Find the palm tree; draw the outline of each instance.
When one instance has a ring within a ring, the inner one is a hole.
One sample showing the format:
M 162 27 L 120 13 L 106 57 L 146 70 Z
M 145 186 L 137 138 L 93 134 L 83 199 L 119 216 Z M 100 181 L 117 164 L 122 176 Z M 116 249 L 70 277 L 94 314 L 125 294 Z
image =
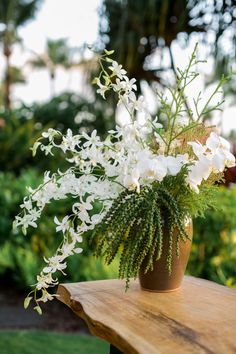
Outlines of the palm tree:
M 56 70 L 58 66 L 60 66 L 67 69 L 73 66 L 72 59 L 71 57 L 73 52 L 73 49 L 69 47 L 67 43 L 67 39 L 60 39 L 56 40 L 47 40 L 45 53 L 39 54 L 34 53 L 35 58 L 29 61 L 29 64 L 36 68 L 46 68 L 49 72 L 51 84 L 51 96 L 53 97 L 55 93 L 55 84 Z
M 180 32 L 184 32 L 188 34 L 192 32 L 201 30 L 200 26 L 191 26 L 190 23 L 191 18 L 188 6 L 188 0 L 178 0 L 174 1 L 170 0 L 104 0 L 103 3 L 101 19 L 105 16 L 107 23 L 101 20 L 100 29 L 101 40 L 106 44 L 107 49 L 114 49 L 117 61 L 124 65 L 130 77 L 135 77 L 139 84 L 141 80 L 145 80 L 149 83 L 156 82 L 163 84 L 162 72 L 168 69 L 164 54 L 167 48 L 170 48 L 171 44 L 177 37 Z M 155 67 L 150 63 L 151 59 L 151 55 L 155 52 L 158 47 L 160 56 L 159 67 Z
M 222 63 L 235 62 L 236 50 L 236 5 L 235 0 L 226 0 L 228 1 L 217 0 L 213 1 L 204 0 L 103 0 L 103 5 L 101 9 L 100 36 L 104 47 L 115 50 L 114 55 L 117 61 L 124 65 L 130 77 L 135 77 L 138 81 L 145 80 L 149 83 L 157 82 L 165 86 L 165 81 L 162 73 L 168 69 L 176 70 L 173 56 L 171 52 L 171 45 L 174 40 L 178 39 L 179 34 L 182 33 L 182 43 L 187 45 L 190 34 L 194 32 L 201 32 L 206 33 L 209 29 L 215 36 L 215 40 L 208 47 L 214 55 L 216 62 L 221 63 L 220 72 L 222 74 L 223 67 Z M 231 51 L 225 50 L 225 41 L 223 37 L 225 31 L 228 31 L 228 36 L 231 40 Z M 158 63 L 154 65 L 151 57 L 153 53 L 157 53 L 158 48 L 159 58 Z M 166 61 L 166 53 L 169 53 L 169 69 Z M 207 45 L 207 36 L 202 36 L 203 40 Z
M 10 58 L 12 53 L 12 48 L 13 44 L 19 40 L 17 33 L 18 28 L 22 26 L 29 20 L 33 18 L 35 14 L 39 4 L 43 0 L 0 0 L 0 24 L 2 29 L 0 32 L 0 40 L 3 46 L 3 53 L 5 57 L 6 63 L 5 77 L 4 88 L 4 98 L 5 106 L 8 110 L 11 105 L 10 89 L 12 81 L 11 76 L 10 62 Z
M 9 72 L 11 80 L 11 86 L 18 84 L 22 84 L 26 83 L 26 80 L 24 75 L 19 67 L 14 66 L 10 66 L 9 68 Z M 4 85 L 0 85 L 0 107 L 3 106 L 4 106 Z M 4 81 L 6 81 L 6 78 L 4 78 Z

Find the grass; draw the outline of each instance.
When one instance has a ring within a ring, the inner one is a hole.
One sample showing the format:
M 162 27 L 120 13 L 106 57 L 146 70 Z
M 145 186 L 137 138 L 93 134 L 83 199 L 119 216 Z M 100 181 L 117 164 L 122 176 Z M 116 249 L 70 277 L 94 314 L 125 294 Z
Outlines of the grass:
M 69 334 L 49 332 L 39 331 L 28 331 L 24 330 L 8 331 L 2 330 L 0 333 L 0 353 L 3 354 L 70 354 L 107 354 L 109 351 L 109 344 L 95 337 L 81 334 Z

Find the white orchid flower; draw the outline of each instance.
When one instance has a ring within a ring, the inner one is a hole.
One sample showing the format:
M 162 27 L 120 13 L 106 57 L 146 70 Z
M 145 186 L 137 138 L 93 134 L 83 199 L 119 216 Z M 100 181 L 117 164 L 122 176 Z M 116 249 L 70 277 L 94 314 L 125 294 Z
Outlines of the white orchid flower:
M 21 226 L 22 224 L 22 226 L 25 230 L 30 226 L 35 227 L 33 228 L 37 228 L 37 226 L 36 222 L 35 217 L 30 214 L 26 214 L 22 217 L 16 216 L 15 221 L 16 219 L 16 226 Z
M 66 136 L 63 136 L 63 140 L 61 144 L 60 143 L 60 148 L 61 148 L 63 152 L 65 152 L 69 150 L 72 151 L 76 151 L 75 148 L 80 142 L 80 136 L 78 135 L 73 135 L 71 129 L 67 129 L 67 133 Z
M 186 155 L 180 155 L 176 157 L 172 156 L 168 156 L 166 157 L 168 173 L 169 174 L 174 176 L 177 175 L 180 171 L 183 165 L 186 161 L 187 157 Z
M 130 175 L 125 175 L 124 178 L 123 182 L 124 186 L 130 190 L 136 190 L 138 194 L 139 192 L 140 194 L 140 184 L 139 182 L 140 174 L 138 169 L 134 169 Z
M 122 81 L 118 78 L 116 79 L 116 83 L 114 84 L 112 84 L 112 86 L 115 92 L 124 91 L 127 93 L 131 92 L 133 90 L 137 90 L 137 87 L 135 83 L 136 81 L 136 79 L 132 78 L 130 81 L 127 76 L 124 76 Z
M 162 181 L 165 176 L 166 176 L 167 172 L 167 167 L 164 155 L 163 158 L 159 156 L 160 157 L 152 158 L 147 158 L 142 160 L 138 163 L 138 167 L 141 172 L 141 176 L 148 179 L 153 180 Z
M 109 91 L 109 88 L 105 85 L 102 84 L 98 78 L 97 81 L 98 82 L 96 82 L 99 87 L 99 89 L 97 89 L 97 93 L 100 94 L 105 100 L 105 94 L 108 89 Z
M 112 66 L 109 66 L 109 69 L 112 71 L 113 75 L 118 76 L 121 80 L 123 77 L 127 72 L 122 67 L 122 65 L 119 65 L 116 61 L 112 61 Z
M 206 146 L 209 150 L 214 151 L 220 146 L 220 141 L 219 137 L 215 132 L 211 132 L 210 135 L 206 141 Z
M 23 200 L 23 203 L 19 206 L 22 208 L 24 208 L 29 211 L 32 209 L 32 201 L 27 197 L 26 196 Z
M 57 255 L 52 257 L 47 260 L 46 258 L 45 261 L 47 264 L 48 262 L 48 266 L 43 268 L 43 273 L 56 273 L 54 272 L 59 271 L 63 272 L 63 268 L 64 270 L 67 266 L 66 262 L 62 263 L 63 260 L 61 256 Z
M 93 130 L 90 137 L 87 133 L 83 132 L 82 136 L 87 140 L 83 145 L 84 147 L 88 147 L 95 146 L 93 147 L 99 146 L 101 145 L 100 138 L 101 137 L 97 136 L 97 130 Z
M 54 297 L 58 296 L 56 294 L 52 294 L 48 293 L 49 292 L 44 289 L 42 289 L 42 296 L 37 300 L 42 302 L 46 303 L 45 302 L 53 300 L 54 298 Z
M 42 271 L 39 276 L 38 274 L 37 277 L 37 283 L 36 287 L 39 291 L 40 290 L 43 288 L 48 288 L 51 284 L 55 284 L 55 286 L 58 282 L 57 279 L 53 279 L 51 273 L 44 274 Z
M 144 111 L 146 106 L 145 101 L 143 96 L 141 96 L 137 99 L 134 93 L 132 92 L 131 92 L 128 97 L 130 101 L 129 106 L 132 110 L 135 110 L 140 112 Z
M 58 131 L 54 129 L 50 128 L 49 128 L 47 132 L 43 132 L 42 135 L 44 138 L 48 138 L 50 142 L 51 141 L 52 141 L 56 134 L 57 136 L 58 132 Z
M 207 147 L 202 145 L 201 143 L 197 142 L 188 142 L 188 145 L 192 146 L 193 151 L 196 156 L 199 157 L 201 156 L 206 152 L 207 148 Z
M 64 217 L 61 222 L 60 222 L 56 216 L 54 218 L 54 223 L 59 226 L 56 227 L 56 232 L 62 231 L 64 234 L 69 228 L 69 217 L 68 215 Z
M 199 191 L 198 187 L 201 183 L 203 179 L 206 181 L 212 171 L 212 164 L 211 160 L 204 156 L 203 156 L 192 166 L 190 166 L 188 175 L 187 179 L 187 183 L 189 183 L 190 187 L 198 193 L 199 193 Z
M 214 132 L 211 132 L 211 133 L 206 142 L 206 145 L 211 151 L 215 151 L 219 148 L 227 150 L 230 150 L 230 145 L 228 141 L 218 135 Z

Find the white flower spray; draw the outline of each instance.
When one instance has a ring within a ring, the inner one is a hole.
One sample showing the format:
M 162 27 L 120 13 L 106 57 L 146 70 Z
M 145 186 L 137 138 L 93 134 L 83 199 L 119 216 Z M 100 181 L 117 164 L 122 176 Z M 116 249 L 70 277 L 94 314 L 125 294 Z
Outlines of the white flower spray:
M 142 187 L 150 185 L 157 180 L 160 184 L 166 176 L 176 176 L 185 165 L 187 170 L 186 182 L 197 194 L 203 180 L 207 180 L 211 174 L 221 172 L 227 167 L 235 166 L 235 158 L 230 152 L 230 146 L 226 140 L 211 132 L 204 145 L 197 141 L 188 141 L 186 151 L 180 152 L 181 138 L 190 128 L 194 129 L 201 124 L 199 114 L 194 122 L 191 116 L 186 125 L 186 115 L 182 118 L 185 124 L 181 125 L 180 110 L 184 103 L 184 99 L 176 88 L 173 96 L 179 100 L 174 113 L 161 95 L 161 102 L 168 119 L 167 132 L 163 127 L 161 123 L 151 118 L 143 97 L 137 97 L 135 93 L 137 89 L 134 78 L 129 79 L 121 65 L 109 58 L 112 52 L 107 52 L 100 58 L 101 72 L 100 76 L 94 80 L 98 87 L 97 91 L 105 100 L 105 94 L 112 89 L 118 96 L 118 104 L 123 104 L 130 115 L 130 123 L 122 126 L 117 126 L 115 130 L 108 132 L 108 137 L 102 142 L 95 129 L 90 136 L 85 133 L 73 135 L 69 128 L 65 137 L 58 131 L 50 128 L 34 145 L 32 149 L 34 156 L 39 148 L 45 155 L 53 154 L 54 149 L 62 150 L 66 159 L 72 165 L 67 171 L 51 174 L 46 171 L 43 183 L 35 190 L 29 189 L 29 196 L 25 197 L 21 205 L 22 211 L 15 219 L 14 227 L 21 227 L 24 234 L 29 226 L 36 228 L 39 219 L 45 206 L 54 201 L 65 199 L 69 196 L 73 197 L 74 202 L 71 206 L 72 213 L 59 220 L 56 215 L 54 219 L 57 232 L 61 232 L 63 236 L 63 241 L 53 256 L 45 259 L 46 265 L 37 277 L 35 288 L 28 296 L 25 301 L 26 308 L 33 298 L 36 303 L 35 310 L 41 313 L 40 302 L 51 300 L 57 295 L 51 295 L 48 289 L 58 284 L 56 273 L 60 271 L 63 275 L 67 266 L 66 259 L 71 255 L 82 252 L 82 246 L 83 236 L 86 231 L 93 230 L 101 221 L 119 194 L 126 189 L 140 193 Z M 181 72 L 180 82 L 193 79 L 190 70 L 195 59 L 195 50 L 190 61 L 190 65 L 185 72 Z M 144 113 L 145 121 L 140 124 L 137 119 L 138 112 Z M 99 212 L 95 213 L 94 205 L 97 200 L 101 205 Z M 103 62 L 109 63 L 109 67 L 105 71 Z

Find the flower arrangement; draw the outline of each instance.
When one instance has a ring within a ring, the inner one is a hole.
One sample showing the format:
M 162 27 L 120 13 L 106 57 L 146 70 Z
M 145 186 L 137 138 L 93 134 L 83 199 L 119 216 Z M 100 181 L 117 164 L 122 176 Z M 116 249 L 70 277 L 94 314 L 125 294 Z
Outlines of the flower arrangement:
M 34 156 L 37 149 L 52 155 L 54 149 L 62 150 L 66 159 L 71 165 L 65 172 L 59 170 L 55 173 L 45 172 L 43 183 L 34 190 L 29 187 L 29 195 L 25 197 L 21 206 L 22 212 L 15 218 L 14 227 L 21 227 L 24 234 L 29 226 L 37 228 L 37 222 L 46 205 L 57 200 L 73 197 L 70 215 L 65 215 L 61 221 L 55 215 L 56 232 L 63 233 L 63 240 L 53 256 L 45 260 L 46 264 L 38 276 L 36 285 L 25 301 L 26 308 L 33 298 L 36 302 L 35 309 L 41 314 L 40 302 L 54 299 L 54 295 L 49 292 L 49 288 L 58 284 L 56 272 L 64 273 L 67 265 L 66 258 L 74 254 L 82 252 L 81 244 L 87 232 L 93 230 L 92 238 L 96 245 L 96 256 L 104 255 L 108 265 L 118 254 L 120 258 L 119 277 L 126 279 L 127 288 L 131 277 L 136 277 L 144 258 L 148 259 L 146 270 L 152 269 L 153 260 L 161 258 L 163 245 L 163 223 L 168 222 L 168 253 L 166 259 L 166 266 L 170 273 L 172 269 L 173 245 L 173 230 L 177 228 L 176 252 L 179 256 L 179 244 L 188 238 L 184 226 L 186 218 L 204 214 L 207 208 L 214 205 L 214 196 L 217 188 L 216 182 L 222 179 L 224 169 L 235 165 L 235 158 L 230 152 L 230 144 L 217 134 L 214 127 L 204 125 L 203 120 L 211 111 L 221 108 L 222 101 L 211 107 L 212 99 L 220 90 L 227 78 L 222 79 L 202 109 L 199 108 L 200 94 L 194 102 L 194 109 L 190 110 L 186 102 L 185 91 L 198 74 L 192 70 L 196 62 L 196 47 L 186 69 L 178 71 L 175 88 L 168 88 L 168 97 L 161 93 L 157 93 L 159 99 L 162 124 L 158 118 L 153 119 L 148 111 L 144 98 L 136 96 L 136 80 L 128 78 L 123 67 L 111 59 L 112 51 L 106 51 L 99 59 L 101 70 L 100 75 L 93 81 L 98 87 L 97 91 L 105 100 L 105 95 L 112 89 L 118 97 L 118 105 L 123 105 L 129 114 L 130 119 L 128 123 L 116 126 L 115 130 L 110 131 L 103 142 L 94 130 L 90 136 L 85 132 L 73 135 L 70 129 L 65 136 L 59 131 L 50 129 L 42 134 L 41 138 L 36 141 L 32 149 Z

